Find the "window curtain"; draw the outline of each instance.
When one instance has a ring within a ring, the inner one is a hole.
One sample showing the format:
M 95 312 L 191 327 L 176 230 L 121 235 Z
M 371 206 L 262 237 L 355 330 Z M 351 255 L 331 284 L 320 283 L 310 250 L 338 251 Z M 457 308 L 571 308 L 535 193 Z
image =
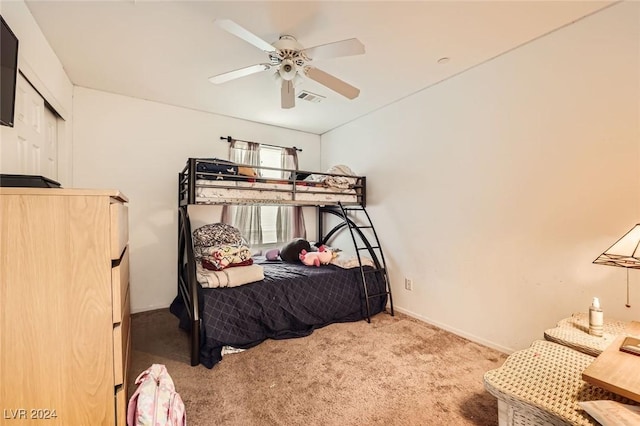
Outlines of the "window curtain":
M 306 231 L 302 207 L 298 206 L 278 206 L 276 229 L 278 242 L 287 242 L 294 238 L 302 238 L 306 239 Z M 282 148 L 281 155 L 281 169 L 298 170 L 298 161 L 296 148 Z M 289 179 L 290 171 L 283 171 L 282 179 Z
M 248 245 L 259 245 L 263 243 L 263 236 L 260 210 L 260 206 L 249 206 L 224 206 L 222 213 L 222 222 L 231 224 L 240 230 L 241 234 L 247 241 Z M 238 163 L 256 166 L 260 166 L 260 144 L 251 142 L 247 142 L 231 141 L 229 148 L 229 160 L 233 162 Z M 258 168 L 257 172 L 260 172 Z

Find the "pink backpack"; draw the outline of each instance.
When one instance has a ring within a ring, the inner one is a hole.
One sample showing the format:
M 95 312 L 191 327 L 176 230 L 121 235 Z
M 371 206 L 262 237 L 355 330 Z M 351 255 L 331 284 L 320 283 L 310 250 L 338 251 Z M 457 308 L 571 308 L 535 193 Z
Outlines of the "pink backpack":
M 141 373 L 134 382 L 138 387 L 129 401 L 127 413 L 127 426 L 186 426 L 186 417 L 184 404 L 179 394 L 175 391 L 175 387 L 172 379 L 168 373 L 164 364 L 153 364 L 150 368 Z

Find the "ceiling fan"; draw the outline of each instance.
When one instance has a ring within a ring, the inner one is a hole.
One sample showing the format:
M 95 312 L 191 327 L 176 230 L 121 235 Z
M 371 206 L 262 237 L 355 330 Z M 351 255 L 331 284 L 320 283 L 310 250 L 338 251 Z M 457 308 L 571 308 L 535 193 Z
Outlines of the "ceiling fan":
M 354 38 L 321 45 L 305 49 L 291 35 L 282 35 L 275 43 L 269 43 L 232 21 L 227 19 L 214 21 L 217 26 L 255 46 L 268 54 L 269 62 L 249 66 L 210 77 L 209 81 L 215 84 L 220 84 L 235 79 L 275 68 L 277 78 L 281 79 L 281 108 L 291 108 L 295 106 L 294 80 L 298 80 L 298 75 L 303 75 L 350 99 L 356 98 L 359 94 L 359 89 L 328 73 L 310 65 L 313 60 L 364 54 L 365 50 L 364 46 L 358 39 Z

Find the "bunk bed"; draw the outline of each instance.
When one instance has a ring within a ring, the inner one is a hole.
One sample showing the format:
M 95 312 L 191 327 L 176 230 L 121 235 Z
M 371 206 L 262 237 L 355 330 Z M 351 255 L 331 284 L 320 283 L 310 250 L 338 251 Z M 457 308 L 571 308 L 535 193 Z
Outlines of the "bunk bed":
M 377 235 L 366 210 L 366 177 L 353 175 L 267 168 L 280 171 L 283 179 L 261 178 L 261 168 L 234 163 L 219 159 L 189 158 L 178 177 L 178 294 L 169 309 L 180 319 L 180 327 L 190 331 L 190 351 L 191 365 L 203 364 L 210 369 L 221 360 L 222 347 L 249 348 L 269 338 L 279 339 L 306 336 L 318 328 L 336 322 L 365 320 L 389 307 L 393 316 L 393 306 L 387 270 Z M 280 205 L 313 206 L 317 208 L 318 246 L 329 244 L 341 230 L 348 230 L 356 253 L 349 267 L 330 264 L 317 267 L 257 257 L 252 259 L 261 269 L 264 277 L 243 285 L 215 288 L 204 288 L 197 275 L 198 267 L 188 206 L 197 205 Z M 325 225 L 330 222 L 338 223 L 325 233 Z M 333 221 L 325 220 L 327 215 L 334 217 Z

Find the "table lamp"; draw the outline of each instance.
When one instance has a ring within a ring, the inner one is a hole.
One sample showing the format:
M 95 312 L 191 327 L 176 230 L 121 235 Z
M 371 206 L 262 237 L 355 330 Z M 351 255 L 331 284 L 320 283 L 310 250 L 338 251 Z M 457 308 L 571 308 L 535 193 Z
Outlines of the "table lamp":
M 640 269 L 640 224 L 636 224 L 635 226 L 604 252 L 593 261 L 594 264 L 600 264 L 627 268 L 627 300 L 626 307 L 630 307 L 629 298 L 629 269 Z

